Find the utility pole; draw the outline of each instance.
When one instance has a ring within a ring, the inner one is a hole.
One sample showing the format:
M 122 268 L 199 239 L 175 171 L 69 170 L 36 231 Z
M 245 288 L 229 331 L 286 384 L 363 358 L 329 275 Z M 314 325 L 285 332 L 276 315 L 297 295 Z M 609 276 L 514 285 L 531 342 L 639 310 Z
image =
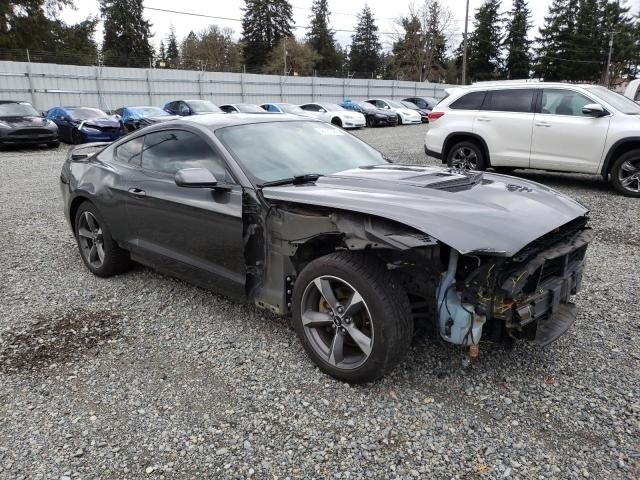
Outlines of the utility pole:
M 287 74 L 287 58 L 286 41 L 286 37 L 283 37 L 283 48 L 284 66 L 283 75 L 286 76 Z
M 613 49 L 614 41 L 614 36 L 616 32 L 610 31 L 612 32 L 608 32 L 610 36 L 609 47 L 608 57 L 607 64 L 607 68 L 605 74 L 605 88 L 609 88 L 610 83 L 610 79 L 611 61 Z
M 469 0 L 466 0 L 465 26 L 464 28 L 463 51 L 462 76 L 462 85 L 466 85 L 467 56 L 468 42 L 468 28 L 469 6 Z

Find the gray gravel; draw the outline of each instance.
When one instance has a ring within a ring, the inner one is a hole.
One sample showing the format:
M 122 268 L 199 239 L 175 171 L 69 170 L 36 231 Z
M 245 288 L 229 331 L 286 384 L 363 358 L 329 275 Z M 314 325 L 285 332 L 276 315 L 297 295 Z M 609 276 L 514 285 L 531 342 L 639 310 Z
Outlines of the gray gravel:
M 54 149 L 0 151 L 0 478 L 343 478 L 462 478 L 640 478 L 640 305 L 640 201 L 618 196 L 597 177 L 532 172 L 515 174 L 553 186 L 591 207 L 596 239 L 589 252 L 589 267 L 579 301 L 581 315 L 569 333 L 545 350 L 520 343 L 510 350 L 484 345 L 477 365 L 469 371 L 460 367 L 460 350 L 437 343 L 416 342 L 407 361 L 384 380 L 357 388 L 332 380 L 312 365 L 285 321 L 140 267 L 123 276 L 105 280 L 91 276 L 83 266 L 61 211 L 58 178 L 66 147 Z M 391 157 L 407 162 L 429 162 L 422 151 L 423 126 L 358 131 L 357 135 L 382 149 Z

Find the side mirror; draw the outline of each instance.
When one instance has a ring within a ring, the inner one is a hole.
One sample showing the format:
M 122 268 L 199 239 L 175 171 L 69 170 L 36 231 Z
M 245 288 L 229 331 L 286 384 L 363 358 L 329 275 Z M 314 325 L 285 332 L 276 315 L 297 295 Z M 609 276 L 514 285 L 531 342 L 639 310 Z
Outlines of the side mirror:
M 597 104 L 588 104 L 582 107 L 582 112 L 583 114 L 598 118 L 599 117 L 605 116 L 608 114 L 601 105 Z
M 320 111 L 318 112 L 322 113 L 326 113 L 326 110 L 322 108 L 318 110 Z
M 204 168 L 188 168 L 177 171 L 174 178 L 176 185 L 181 187 L 192 188 L 214 188 L 218 186 L 218 182 L 214 175 L 208 170 Z
M 390 109 L 389 105 L 384 105 L 384 107 L 382 108 L 389 110 Z

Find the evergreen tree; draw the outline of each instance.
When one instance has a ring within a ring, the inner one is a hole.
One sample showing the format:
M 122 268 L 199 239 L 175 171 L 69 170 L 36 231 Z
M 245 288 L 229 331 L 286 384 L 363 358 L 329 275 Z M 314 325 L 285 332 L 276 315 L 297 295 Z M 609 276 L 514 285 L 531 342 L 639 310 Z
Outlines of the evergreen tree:
M 469 75 L 472 81 L 489 80 L 500 78 L 501 68 L 501 52 L 503 19 L 499 12 L 501 0 L 486 0 L 476 11 L 474 22 L 474 31 L 469 35 L 468 50 L 468 61 Z
M 531 42 L 528 38 L 528 32 L 532 25 L 530 20 L 531 14 L 526 0 L 514 0 L 512 9 L 509 13 L 510 19 L 507 24 L 507 32 L 504 44 L 507 52 L 507 56 L 505 64 L 505 72 L 508 79 L 524 79 L 529 78 L 532 66 L 531 54 L 530 50 L 531 46 Z
M 251 67 L 256 68 L 264 65 L 270 52 L 281 39 L 293 36 L 292 31 L 293 18 L 291 4 L 286 0 L 245 0 L 244 16 L 242 21 L 243 35 L 243 46 L 245 61 Z
M 387 76 L 394 78 L 402 77 L 402 79 L 410 81 L 419 81 L 424 73 L 425 57 L 424 38 L 422 34 L 422 26 L 419 18 L 414 13 L 409 16 L 401 19 L 401 25 L 404 30 L 403 37 L 397 40 L 393 45 L 393 62 L 387 62 Z
M 167 46 L 166 55 L 168 66 L 171 68 L 177 68 L 180 63 L 180 53 L 176 36 L 175 29 L 173 23 L 170 27 L 170 31 L 167 40 Z
M 537 39 L 539 46 L 537 50 L 537 63 L 534 69 L 536 75 L 548 81 L 575 80 L 575 48 L 574 36 L 576 32 L 576 22 L 578 11 L 578 0 L 554 0 L 549 9 L 549 14 L 545 18 L 545 26 L 539 30 L 541 35 Z
M 150 29 L 152 24 L 143 17 L 143 0 L 100 0 L 100 9 L 104 22 L 104 36 L 102 51 L 106 64 L 120 66 L 149 66 L 149 58 L 153 56 L 153 50 L 149 41 L 151 34 Z
M 425 46 L 424 79 L 430 81 L 439 81 L 446 76 L 446 58 L 447 44 L 445 31 L 447 20 L 450 16 L 450 12 L 445 7 L 440 0 L 426 0 L 424 7 L 424 15 L 423 37 L 425 40 Z
M 319 54 L 307 43 L 299 42 L 293 37 L 281 39 L 274 47 L 269 54 L 263 70 L 265 73 L 282 75 L 284 71 L 284 59 L 283 54 L 286 48 L 287 56 L 287 75 L 312 76 L 315 65 L 320 58 Z
M 352 42 L 350 50 L 350 70 L 354 71 L 361 75 L 369 75 L 377 73 L 381 66 L 381 51 L 382 49 L 378 35 L 378 28 L 370 8 L 366 4 L 362 11 L 358 16 L 358 23 L 356 27 L 356 32 L 352 37 Z
M 328 0 L 314 0 L 312 7 L 312 12 L 310 25 L 310 29 L 307 35 L 307 43 L 320 55 L 320 59 L 315 63 L 315 70 L 322 72 L 336 72 L 340 67 L 340 58 L 337 49 L 334 33 L 329 27 L 329 21 Z
M 190 31 L 181 44 L 180 55 L 180 67 L 184 69 L 194 70 L 201 69 L 201 63 L 197 56 L 199 40 L 194 32 Z
M 161 40 L 158 53 L 155 64 L 156 68 L 164 68 L 167 66 L 166 55 L 166 50 L 163 39 Z

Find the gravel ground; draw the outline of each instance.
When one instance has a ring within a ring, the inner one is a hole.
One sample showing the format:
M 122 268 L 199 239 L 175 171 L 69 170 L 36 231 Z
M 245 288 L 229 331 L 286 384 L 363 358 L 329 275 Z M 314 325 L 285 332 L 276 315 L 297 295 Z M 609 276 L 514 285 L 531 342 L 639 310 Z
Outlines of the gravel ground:
M 591 208 L 596 238 L 588 253 L 589 267 L 579 299 L 580 316 L 568 334 L 544 350 L 520 343 L 510 350 L 485 345 L 473 370 L 460 367 L 460 350 L 439 343 L 416 342 L 404 364 L 377 383 L 355 387 L 332 380 L 312 365 L 285 321 L 140 267 L 123 276 L 104 280 L 92 276 L 83 266 L 61 211 L 57 177 L 67 148 L 0 151 L 0 479 L 59 478 L 340 478 L 344 479 L 447 478 L 640 478 L 640 319 L 638 301 L 640 290 L 640 201 L 618 196 L 597 177 L 526 172 L 521 175 L 568 193 Z M 426 163 L 422 148 L 423 126 L 365 130 L 355 133 L 400 161 Z

